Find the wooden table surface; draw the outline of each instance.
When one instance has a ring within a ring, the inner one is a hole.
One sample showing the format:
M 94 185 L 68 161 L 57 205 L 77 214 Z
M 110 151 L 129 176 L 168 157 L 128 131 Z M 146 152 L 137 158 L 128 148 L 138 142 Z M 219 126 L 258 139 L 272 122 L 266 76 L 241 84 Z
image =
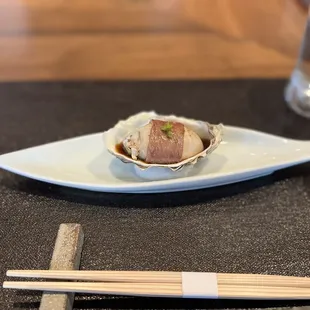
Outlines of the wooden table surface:
M 53 1 L 41 0 L 0 0 L 0 81 L 32 80 L 95 79 L 191 79 L 216 78 L 279 77 L 288 77 L 296 61 L 308 10 L 297 0 L 171 0 L 57 0 Z

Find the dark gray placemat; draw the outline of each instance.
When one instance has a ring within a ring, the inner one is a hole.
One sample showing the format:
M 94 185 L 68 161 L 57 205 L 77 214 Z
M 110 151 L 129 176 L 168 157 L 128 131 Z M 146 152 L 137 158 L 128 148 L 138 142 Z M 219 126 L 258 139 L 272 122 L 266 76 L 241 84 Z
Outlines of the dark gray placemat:
M 6 269 L 48 269 L 59 224 L 65 222 L 75 222 L 83 224 L 85 241 L 81 264 L 82 269 L 167 270 L 261 273 L 306 276 L 310 276 L 309 252 L 310 236 L 310 202 L 310 165 L 306 164 L 280 172 L 268 177 L 229 186 L 183 193 L 148 195 L 125 195 L 85 192 L 33 181 L 0 170 L 0 281 L 4 281 Z M 260 80 L 242 81 L 94 83 L 30 83 L 0 84 L 0 154 L 52 141 L 106 130 L 119 120 L 139 111 L 154 109 L 161 113 L 173 113 L 215 122 L 248 127 L 293 138 L 310 139 L 310 122 L 295 115 L 286 108 L 283 99 L 284 81 Z M 310 305 L 310 302 L 216 301 L 133 298 L 120 298 L 78 295 L 75 304 L 75 309 L 164 308 L 247 308 Z M 36 292 L 1 290 L 0 309 L 37 309 L 41 294 Z

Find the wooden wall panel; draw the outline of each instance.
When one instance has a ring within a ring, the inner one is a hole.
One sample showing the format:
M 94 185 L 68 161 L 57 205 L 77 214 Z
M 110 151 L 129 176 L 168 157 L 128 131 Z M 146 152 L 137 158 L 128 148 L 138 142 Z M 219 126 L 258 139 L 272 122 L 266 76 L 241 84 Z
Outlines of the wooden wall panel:
M 122 32 L 145 32 L 189 30 L 193 30 L 197 29 L 197 25 L 193 22 L 189 22 L 182 14 L 180 10 L 184 1 L 156 0 L 83 0 L 48 1 L 36 0 L 32 1 L 0 0 L 0 34 L 4 35 L 29 34 L 49 34 L 58 33 L 67 34 L 76 33 L 109 32 L 113 33 Z
M 246 0 L 59 0 L 52 1 L 41 0 L 0 0 L 0 81 L 34 80 L 119 79 L 179 79 L 259 77 L 269 77 L 288 76 L 295 63 L 306 18 L 306 11 L 293 0 L 250 1 Z

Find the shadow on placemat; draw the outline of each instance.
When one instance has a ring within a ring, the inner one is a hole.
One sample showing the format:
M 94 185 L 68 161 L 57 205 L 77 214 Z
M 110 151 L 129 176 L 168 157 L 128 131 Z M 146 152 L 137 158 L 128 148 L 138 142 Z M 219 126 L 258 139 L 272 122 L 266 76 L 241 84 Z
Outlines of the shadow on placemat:
M 179 207 L 185 205 L 190 205 L 214 200 L 220 198 L 244 193 L 273 183 L 278 179 L 275 175 L 271 175 L 244 182 L 223 186 L 193 191 L 155 194 L 120 194 L 96 192 L 87 191 L 48 184 L 34 180 L 16 177 L 19 181 L 6 185 L 11 189 L 28 194 L 59 200 L 64 200 L 81 204 L 100 206 L 107 205 L 128 208 L 132 207 L 139 208 L 159 207 L 158 203 L 165 204 L 165 207 Z M 182 199 L 175 199 L 182 196 Z M 152 196 L 152 200 L 150 202 L 150 196 Z
M 13 175 L 5 179 L 4 185 L 13 190 L 17 190 L 29 194 L 59 200 L 64 200 L 81 204 L 100 206 L 105 205 L 129 208 L 145 208 L 165 206 L 166 207 L 178 207 L 186 205 L 191 205 L 215 200 L 220 198 L 233 196 L 241 194 L 270 185 L 278 181 L 298 177 L 304 177 L 306 183 L 310 174 L 310 164 L 304 164 L 294 167 L 284 169 L 268 176 L 258 178 L 248 181 L 241 182 L 228 185 L 193 191 L 155 194 L 122 194 L 95 192 L 70 188 L 62 186 L 54 185 L 25 178 Z M 149 199 L 152 195 L 152 200 Z
M 271 308 L 275 308 L 279 309 L 288 307 L 290 308 L 307 306 L 306 301 L 274 301 L 252 300 L 249 301 L 245 300 L 214 300 L 192 299 L 159 298 L 148 298 L 126 297 L 121 298 L 117 297 L 111 297 L 87 300 L 80 300 L 79 297 L 85 298 L 86 294 L 84 297 L 78 295 L 75 301 L 73 309 L 79 310 L 82 309 L 238 309 Z M 32 302 L 26 303 L 14 303 L 14 309 L 35 309 L 39 308 L 40 302 Z M 91 299 L 94 296 L 90 296 Z

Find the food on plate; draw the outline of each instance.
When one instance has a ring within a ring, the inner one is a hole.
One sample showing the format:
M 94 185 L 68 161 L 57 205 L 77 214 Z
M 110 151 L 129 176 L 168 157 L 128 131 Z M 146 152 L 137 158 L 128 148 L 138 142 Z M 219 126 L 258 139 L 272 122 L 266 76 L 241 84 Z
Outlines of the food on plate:
M 154 112 L 142 112 L 128 118 L 128 119 L 119 121 L 115 126 L 104 133 L 104 142 L 107 149 L 111 154 L 125 163 L 130 163 L 143 170 L 153 167 L 164 168 L 168 168 L 173 171 L 177 171 L 181 169 L 186 165 L 194 165 L 201 159 L 209 155 L 219 146 L 222 139 L 223 128 L 222 124 L 214 125 L 205 121 L 190 119 L 173 115 L 160 115 Z
M 143 126 L 127 136 L 122 142 L 122 146 L 127 154 L 134 160 L 140 159 L 149 164 L 171 164 L 180 162 L 198 154 L 203 151 L 204 147 L 203 142 L 197 133 L 185 126 L 181 122 L 152 119 L 149 123 Z

